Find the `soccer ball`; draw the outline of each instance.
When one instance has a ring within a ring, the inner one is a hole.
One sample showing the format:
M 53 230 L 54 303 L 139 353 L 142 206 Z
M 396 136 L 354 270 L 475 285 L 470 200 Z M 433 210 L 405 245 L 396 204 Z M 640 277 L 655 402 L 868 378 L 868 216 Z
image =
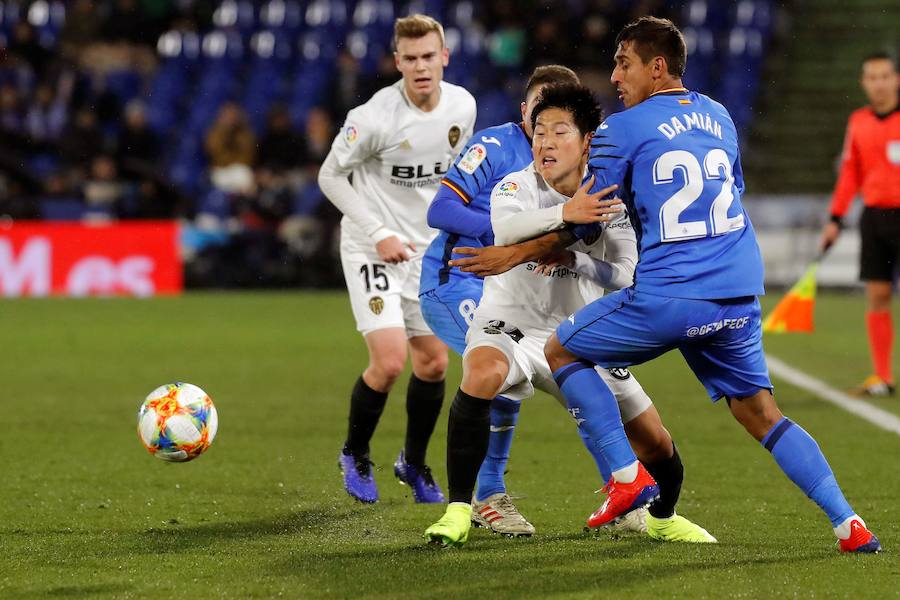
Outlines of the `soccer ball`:
M 217 412 L 210 398 L 200 387 L 187 383 L 177 382 L 158 387 L 147 396 L 140 409 L 138 416 L 138 434 L 144 446 L 151 454 L 163 460 L 175 462 L 184 462 L 192 460 L 204 452 L 211 444 L 216 434 L 218 422 Z

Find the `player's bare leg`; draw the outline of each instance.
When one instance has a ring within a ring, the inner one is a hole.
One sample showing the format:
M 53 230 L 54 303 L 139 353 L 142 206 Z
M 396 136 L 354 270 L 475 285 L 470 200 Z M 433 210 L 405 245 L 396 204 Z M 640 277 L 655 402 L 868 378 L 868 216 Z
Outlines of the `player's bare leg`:
M 434 335 L 423 335 L 409 338 L 409 346 L 413 372 L 408 385 L 406 405 L 408 420 L 404 447 L 394 464 L 394 471 L 399 480 L 410 487 L 416 502 L 425 503 L 444 502 L 444 495 L 432 476 L 431 470 L 426 463 L 426 451 L 443 403 L 445 384 L 444 380 L 448 363 L 448 347 Z
M 350 495 L 360 501 L 369 503 L 376 502 L 379 496 L 372 472 L 372 463 L 369 456 L 369 443 L 384 409 L 388 394 L 405 367 L 407 355 L 407 342 L 406 331 L 402 328 L 388 328 L 369 332 L 365 337 L 369 353 L 369 364 L 356 383 L 352 392 L 347 440 L 339 457 L 339 465 L 342 471 L 345 488 Z
M 805 430 L 782 415 L 770 390 L 760 390 L 750 397 L 728 399 L 729 409 L 740 424 L 772 454 L 781 469 L 797 486 L 823 510 L 830 519 L 842 551 L 857 552 L 878 552 L 881 548 L 879 541 L 866 527 L 864 522 L 853 510 L 845 498 L 830 467 L 815 440 Z
M 866 285 L 867 305 L 866 322 L 870 353 L 873 365 L 873 373 L 857 388 L 852 391 L 857 395 L 880 396 L 889 396 L 895 394 L 895 381 L 892 367 L 893 341 L 894 335 L 891 311 L 891 304 L 893 285 L 891 281 L 867 280 Z
M 447 463 L 449 486 L 449 504 L 443 517 L 425 531 L 424 537 L 431 543 L 443 546 L 457 546 L 466 543 L 471 525 L 472 506 L 471 500 L 480 466 L 486 456 L 490 431 L 490 403 L 503 386 L 510 369 L 506 355 L 494 348 L 482 346 L 473 349 L 465 355 L 463 367 L 463 381 L 450 409 L 447 442 Z

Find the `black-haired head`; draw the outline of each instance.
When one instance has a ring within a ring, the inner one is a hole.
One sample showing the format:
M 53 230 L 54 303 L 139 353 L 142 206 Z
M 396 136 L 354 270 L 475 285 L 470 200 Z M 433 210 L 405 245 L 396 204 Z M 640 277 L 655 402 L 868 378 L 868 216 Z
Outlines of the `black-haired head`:
M 594 95 L 589 88 L 581 85 L 568 84 L 546 86 L 541 93 L 540 99 L 533 109 L 531 119 L 531 125 L 533 130 L 541 112 L 553 108 L 561 109 L 570 113 L 573 121 L 579 132 L 582 135 L 592 132 L 598 127 L 602 119 L 602 111 Z
M 674 77 L 681 78 L 685 72 L 687 57 L 685 40 L 681 32 L 671 20 L 648 16 L 644 16 L 624 27 L 618 35 L 615 41 L 616 48 L 627 42 L 631 42 L 635 52 L 645 65 L 656 56 L 661 56 L 665 58 L 669 75 Z

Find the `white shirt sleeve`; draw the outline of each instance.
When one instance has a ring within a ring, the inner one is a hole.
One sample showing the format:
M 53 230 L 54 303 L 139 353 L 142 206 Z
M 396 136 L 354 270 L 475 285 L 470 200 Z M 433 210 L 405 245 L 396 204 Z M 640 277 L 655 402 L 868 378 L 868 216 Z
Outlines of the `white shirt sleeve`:
M 521 182 L 511 179 L 505 179 L 496 185 L 491 196 L 491 222 L 494 233 L 494 243 L 499 246 L 511 245 L 562 228 L 564 224 L 562 216 L 563 212 L 563 204 L 545 208 L 531 208 L 537 205 L 536 193 Z
M 363 118 L 363 106 L 350 111 L 344 125 L 336 137 L 329 153 L 319 170 L 318 183 L 323 193 L 339 210 L 377 243 L 382 240 L 397 234 L 387 229 L 365 199 L 359 195 L 350 183 L 348 179 L 354 169 L 378 152 L 380 148 L 380 133 L 372 124 L 378 121 Z
M 636 237 L 627 214 L 623 211 L 604 227 L 603 233 L 604 247 L 604 260 L 597 259 L 583 252 L 575 251 L 574 271 L 596 282 L 608 291 L 614 291 L 631 286 L 634 280 L 634 273 L 638 258 Z

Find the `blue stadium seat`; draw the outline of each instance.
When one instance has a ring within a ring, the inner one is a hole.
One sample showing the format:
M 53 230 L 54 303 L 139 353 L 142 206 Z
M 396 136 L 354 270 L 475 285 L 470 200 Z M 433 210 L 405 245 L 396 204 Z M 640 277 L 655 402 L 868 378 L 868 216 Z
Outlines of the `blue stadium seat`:
M 298 216 L 313 216 L 323 201 L 323 195 L 318 185 L 315 181 L 311 181 L 306 184 L 295 194 L 292 209 L 292 214 Z
M 75 198 L 65 199 L 54 198 L 52 199 L 41 199 L 39 203 L 41 218 L 45 220 L 54 221 L 80 221 L 86 212 L 86 205 L 79 199 Z
M 714 92 L 710 88 L 714 79 L 713 75 L 716 68 L 716 51 L 714 34 L 710 29 L 703 27 L 686 27 L 683 31 L 688 53 L 688 66 L 683 81 L 687 88 L 708 94 Z
M 206 194 L 202 196 L 196 208 L 197 213 L 213 217 L 223 221 L 229 218 L 233 213 L 229 195 L 225 192 L 215 188 L 211 188 Z
M 247 0 L 223 0 L 216 9 L 213 14 L 213 23 L 216 28 L 223 30 L 236 31 L 246 40 L 251 36 L 256 29 L 257 25 L 257 18 L 256 9 L 254 3 Z
M 499 87 L 488 91 L 478 96 L 478 111 L 475 129 L 477 130 L 500 123 L 517 120 L 521 117 L 517 110 L 517 101 L 504 90 Z
M 260 8 L 259 17 L 260 28 L 287 33 L 292 36 L 296 36 L 302 31 L 304 24 L 303 10 L 301 4 L 295 0 L 269 0 Z
M 430 15 L 442 23 L 446 20 L 447 4 L 444 0 L 411 0 L 400 3 L 400 9 L 397 13 L 403 16 L 417 13 Z
M 323 33 L 331 40 L 345 38 L 350 22 L 347 3 L 342 0 L 311 0 L 307 6 L 304 15 L 305 24 L 307 28 Z
M 364 76 L 374 76 L 378 71 L 380 60 L 390 46 L 390 36 L 384 39 L 377 37 L 377 32 L 373 31 L 369 32 L 365 30 L 355 30 L 350 32 L 345 43 L 345 47 L 357 61 L 360 73 Z
M 140 73 L 132 70 L 121 69 L 112 71 L 107 74 L 105 81 L 107 89 L 117 96 L 120 102 L 124 104 L 136 97 L 142 92 L 143 80 Z

